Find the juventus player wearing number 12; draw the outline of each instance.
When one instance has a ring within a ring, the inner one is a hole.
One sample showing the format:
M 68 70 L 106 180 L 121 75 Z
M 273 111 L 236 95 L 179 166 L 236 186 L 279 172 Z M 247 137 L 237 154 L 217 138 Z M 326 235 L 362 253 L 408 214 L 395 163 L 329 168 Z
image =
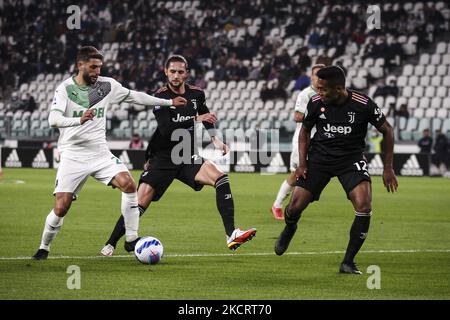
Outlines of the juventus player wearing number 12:
M 367 166 L 367 162 L 363 154 L 368 123 L 374 125 L 383 135 L 385 147 L 383 181 L 388 192 L 396 192 L 398 185 L 393 168 L 393 155 L 394 137 L 392 128 L 379 108 L 371 99 L 364 95 L 345 88 L 345 75 L 342 69 L 336 66 L 330 66 L 320 69 L 317 73 L 318 78 L 317 89 L 318 95 L 313 96 L 309 101 L 299 136 L 299 165 L 296 171 L 297 183 L 289 204 L 285 209 L 285 221 L 286 225 L 275 243 L 275 253 L 280 256 L 286 251 L 297 229 L 297 224 L 302 213 L 311 202 L 319 199 L 321 193 L 332 177 L 337 176 L 355 210 L 355 218 L 350 231 L 350 238 L 345 255 L 339 269 L 340 273 L 361 274 L 354 261 L 355 256 L 363 244 L 367 236 L 372 212 L 371 200 L 372 196 L 371 181 Z M 315 125 L 317 132 L 310 141 L 310 131 Z
M 201 190 L 205 184 L 216 188 L 216 204 L 225 228 L 228 249 L 234 250 L 254 237 L 257 229 L 242 230 L 234 226 L 234 204 L 228 176 L 217 167 L 213 162 L 203 159 L 199 156 L 194 143 L 195 134 L 194 129 L 195 123 L 202 123 L 208 131 L 215 147 L 226 154 L 230 149 L 214 135 L 214 124 L 217 120 L 215 115 L 209 111 L 206 105 L 204 92 L 199 88 L 185 83 L 188 76 L 188 64 L 185 58 L 179 55 L 173 55 L 166 60 L 165 67 L 165 73 L 168 79 L 168 84 L 159 89 L 155 96 L 164 99 L 180 96 L 187 100 L 187 105 L 181 108 L 164 106 L 158 106 L 153 109 L 158 126 L 148 145 L 146 157 L 146 165 L 139 181 L 138 194 L 140 215 L 142 215 L 152 201 L 158 201 L 175 178 L 197 191 Z M 125 233 L 123 217 L 121 215 L 109 239 L 101 251 L 101 255 L 108 256 L 113 255 L 117 242 Z M 183 138 L 190 140 L 190 152 L 187 156 L 184 149 L 181 156 L 177 147 Z M 180 140 L 178 133 L 185 133 Z

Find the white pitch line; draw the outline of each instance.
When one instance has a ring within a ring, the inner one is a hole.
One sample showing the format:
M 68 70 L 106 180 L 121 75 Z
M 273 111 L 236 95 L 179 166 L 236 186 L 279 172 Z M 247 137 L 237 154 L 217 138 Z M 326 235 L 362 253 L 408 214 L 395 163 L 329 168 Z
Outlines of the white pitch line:
M 166 258 L 193 257 L 213 257 L 244 256 L 275 256 L 275 253 L 271 252 L 272 253 L 240 253 L 232 254 L 234 253 L 220 254 L 207 253 L 189 254 L 169 254 L 163 256 Z M 450 249 L 400 249 L 396 250 L 372 250 L 360 251 L 360 253 L 450 253 Z M 124 258 L 134 258 L 134 256 L 130 254 L 131 255 L 117 255 L 110 257 L 105 257 L 100 255 L 96 256 L 50 256 L 47 258 L 53 260 L 76 259 L 86 260 L 99 259 Z M 324 251 L 320 252 L 290 252 L 284 254 L 286 255 L 318 255 L 341 254 L 345 253 L 345 251 Z M 31 256 L 21 256 L 19 257 L 0 257 L 0 260 L 31 260 Z

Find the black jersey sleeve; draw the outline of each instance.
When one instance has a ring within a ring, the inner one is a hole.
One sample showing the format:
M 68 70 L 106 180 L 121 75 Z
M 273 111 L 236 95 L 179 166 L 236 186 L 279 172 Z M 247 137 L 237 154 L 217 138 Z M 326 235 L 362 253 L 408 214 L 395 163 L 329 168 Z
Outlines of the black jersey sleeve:
M 305 115 L 303 120 L 302 125 L 309 130 L 311 130 L 315 125 L 317 121 L 317 110 L 316 112 L 318 102 L 314 102 L 310 99 L 307 105 Z
M 373 100 L 369 99 L 368 105 L 369 107 L 369 116 L 368 121 L 374 126 L 378 129 L 379 128 L 383 125 L 386 120 L 386 119 L 382 111 Z
M 174 122 L 171 120 L 170 107 L 168 106 L 156 106 L 153 111 L 158 125 L 158 129 L 163 136 L 169 136 L 177 129 L 182 128 L 186 129 L 191 128 L 194 124 L 194 119 L 192 118 L 184 121 L 178 122 Z
M 207 107 L 205 94 L 204 91 L 202 91 L 198 102 L 198 114 L 200 115 L 205 114 L 210 112 L 208 107 Z M 211 136 L 215 135 L 215 125 L 208 122 L 202 122 L 204 126 Z

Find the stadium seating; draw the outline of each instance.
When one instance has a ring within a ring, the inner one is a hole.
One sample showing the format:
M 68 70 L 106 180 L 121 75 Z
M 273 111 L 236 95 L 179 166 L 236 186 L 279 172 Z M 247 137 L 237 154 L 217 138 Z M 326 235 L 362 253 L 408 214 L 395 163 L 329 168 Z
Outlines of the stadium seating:
M 298 10 L 286 19 L 273 18 L 276 23 L 266 21 L 264 8 L 260 8 L 259 15 L 242 13 L 242 23 L 217 24 L 217 28 L 211 34 L 218 48 L 231 50 L 262 32 L 266 46 L 273 46 L 272 52 L 266 55 L 271 62 L 283 49 L 287 50 L 293 63 L 298 63 L 298 50 L 305 46 L 313 64 L 324 53 L 347 69 L 347 79 L 349 87 L 371 94 L 376 90 L 375 82 L 394 76 L 401 93 L 397 96 L 374 97 L 375 102 L 387 113 L 392 102 L 397 107 L 406 103 L 410 112 L 410 118 L 398 120 L 401 139 L 410 140 L 420 138 L 421 130 L 427 125 L 434 130 L 440 127 L 448 133 L 448 121 L 450 102 L 448 95 L 450 91 L 450 43 L 440 40 L 430 45 L 433 50 L 423 50 L 419 36 L 413 32 L 396 34 L 382 29 L 373 34 L 366 30 L 361 43 L 351 46 L 353 40 L 349 37 L 342 40 L 348 45 L 344 50 L 336 45 L 310 45 L 311 34 L 291 33 L 290 25 L 303 9 L 310 7 L 311 20 L 321 35 L 329 33 L 326 27 L 328 13 L 353 17 L 353 23 L 365 25 L 365 21 L 359 21 L 359 14 L 363 9 L 361 4 L 355 1 L 344 5 L 337 1 L 330 1 L 320 7 L 310 3 L 298 3 Z M 262 76 L 224 79 L 216 77 L 214 59 L 208 58 L 210 66 L 203 74 L 206 85 L 205 91 L 208 107 L 219 115 L 218 128 L 279 128 L 290 134 L 295 130 L 295 123 L 292 118 L 292 112 L 299 90 L 294 90 L 295 78 L 287 78 L 285 88 L 289 97 L 285 100 L 261 100 L 261 89 L 272 81 Z M 55 72 L 44 71 L 36 74 L 28 81 L 19 83 L 15 89 L 21 100 L 33 95 L 37 105 L 37 111 L 27 114 L 21 110 L 13 110 L 12 116 L 7 116 L 11 106 L 8 101 L 0 101 L 0 120 L 4 124 L 11 120 L 10 134 L 16 137 L 27 136 L 48 136 L 55 132 L 47 127 L 48 107 L 51 103 L 56 86 L 71 75 L 66 69 Z M 147 137 L 155 125 L 153 113 L 139 110 L 138 115 L 132 116 L 130 111 L 138 107 L 125 103 L 113 105 L 107 115 L 108 134 L 125 139 L 129 138 L 133 131 Z M 119 40 L 109 37 L 109 41 L 101 43 L 107 73 L 122 72 L 130 61 L 138 61 L 147 48 L 138 48 L 132 40 L 135 35 L 129 35 L 129 39 Z M 156 1 L 156 7 L 179 13 L 185 19 L 194 19 L 199 27 L 210 11 L 215 12 L 214 5 L 199 1 Z M 419 2 L 383 3 L 384 12 L 403 10 L 410 15 L 423 11 L 426 4 L 440 11 L 446 20 L 447 33 L 450 14 L 447 2 Z M 391 59 L 371 53 L 372 42 L 378 45 L 399 43 L 405 56 L 396 55 Z M 261 48 L 255 48 L 245 60 L 249 66 L 248 71 L 255 69 L 261 71 L 267 62 Z M 120 73 L 128 86 L 137 79 L 128 79 Z M 161 48 L 160 52 L 169 53 L 172 48 Z M 74 66 L 70 64 L 70 72 L 74 72 Z M 155 82 L 152 89 L 161 83 Z M 289 9 L 289 4 L 285 4 L 285 9 Z M 7 133 L 3 128 L 0 134 Z
M 446 73 L 450 64 L 444 64 L 444 57 L 450 50 L 450 43 L 441 41 L 436 44 L 434 53 L 422 53 L 419 57 L 418 62 L 415 66 L 408 64 L 403 66 L 402 73 L 398 78 L 397 84 L 401 92 L 397 100 L 397 107 L 400 101 L 406 104 L 414 117 L 408 120 L 408 125 L 404 134 L 401 134 L 401 138 L 406 140 L 411 139 L 418 140 L 422 134 L 422 130 L 426 127 L 433 131 L 441 129 L 443 121 L 448 117 L 448 108 L 447 106 L 450 101 L 446 100 L 448 89 L 450 86 L 450 79 L 446 79 Z M 423 118 L 417 125 L 415 118 Z

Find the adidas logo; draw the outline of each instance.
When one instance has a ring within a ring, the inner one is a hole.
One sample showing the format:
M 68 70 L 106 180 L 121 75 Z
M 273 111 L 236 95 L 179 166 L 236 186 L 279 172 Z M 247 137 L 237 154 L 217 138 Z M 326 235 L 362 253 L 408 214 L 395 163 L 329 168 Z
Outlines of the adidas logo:
M 401 170 L 401 175 L 404 176 L 423 176 L 423 171 L 420 166 L 418 162 L 417 158 L 413 153 L 403 166 Z
M 326 119 L 325 115 L 322 113 L 319 117 L 319 118 L 324 119 Z
M 246 152 L 244 153 L 243 153 L 239 160 L 238 160 L 234 170 L 237 172 L 255 172 L 255 168 L 252 164 L 251 160 L 248 153 Z
M 32 163 L 32 167 L 35 168 L 49 168 L 50 165 L 49 162 L 48 162 L 43 149 L 41 149 L 37 154 L 34 159 Z
M 127 151 L 123 151 L 119 158 L 120 161 L 130 170 L 134 169 L 133 168 L 132 162 L 131 164 Z
M 264 168 L 261 169 L 261 172 L 266 173 L 286 173 L 288 170 L 288 168 L 286 167 L 284 162 L 280 153 L 278 152 L 271 160 L 271 161 L 268 167 Z
M 5 167 L 22 167 L 22 163 L 19 158 L 16 149 L 13 149 L 13 150 L 8 156 L 5 163 Z
M 383 162 L 380 155 L 378 154 L 376 154 L 369 164 L 369 171 L 370 175 L 382 175 L 384 167 Z

